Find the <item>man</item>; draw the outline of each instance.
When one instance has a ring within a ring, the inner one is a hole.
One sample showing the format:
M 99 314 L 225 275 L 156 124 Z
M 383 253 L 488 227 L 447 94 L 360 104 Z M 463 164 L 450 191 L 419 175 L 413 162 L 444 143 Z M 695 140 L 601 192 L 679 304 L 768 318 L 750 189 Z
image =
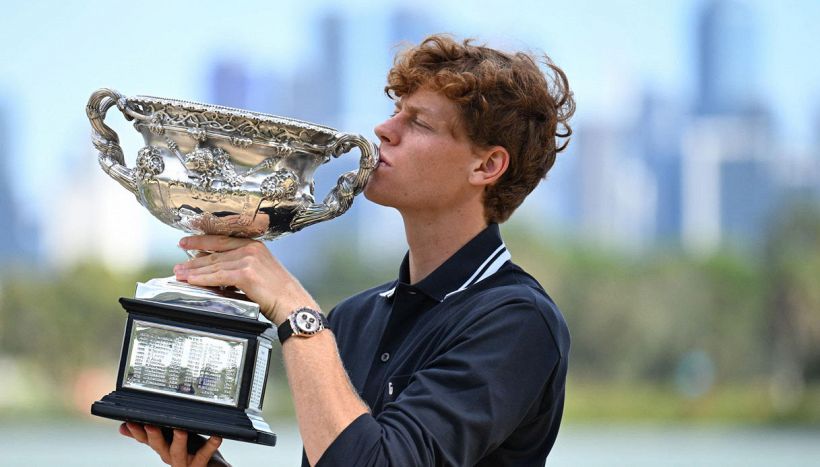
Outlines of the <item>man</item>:
M 285 331 L 282 351 L 305 451 L 305 463 L 322 466 L 431 465 L 466 466 L 543 465 L 556 437 L 562 413 L 570 336 L 560 312 L 538 282 L 512 263 L 496 224 L 505 221 L 550 169 L 563 146 L 557 141 L 570 135 L 568 120 L 575 108 L 564 73 L 545 57 L 546 76 L 528 53 L 509 54 L 438 35 L 398 55 L 384 91 L 396 102 L 394 115 L 374 129 L 380 141 L 380 162 L 364 192 L 371 201 L 397 209 L 403 218 L 409 250 L 401 266 L 398 279 L 345 300 L 330 313 L 329 329 L 301 336 L 288 318 L 321 320 L 316 302 L 258 241 L 214 236 L 198 236 L 181 239 L 182 248 L 216 251 L 175 267 L 176 278 L 200 285 L 235 285 L 260 305 L 266 316 Z M 120 431 L 152 446 L 168 464 L 205 465 L 221 441 L 213 436 L 195 456 L 185 453 L 186 434 L 178 430 L 170 447 L 157 429 L 128 423 Z

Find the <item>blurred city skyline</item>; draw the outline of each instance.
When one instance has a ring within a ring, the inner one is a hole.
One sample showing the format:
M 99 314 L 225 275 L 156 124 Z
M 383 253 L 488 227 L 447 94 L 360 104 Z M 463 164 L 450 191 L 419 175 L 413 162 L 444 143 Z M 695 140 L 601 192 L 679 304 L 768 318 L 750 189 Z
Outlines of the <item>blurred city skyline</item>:
M 112 87 L 128 95 L 145 94 L 191 99 L 307 119 L 374 138 L 371 128 L 389 113 L 391 104 L 381 93 L 396 43 L 415 42 L 431 32 L 447 31 L 508 49 L 544 50 L 567 72 L 579 106 L 569 152 L 560 156 L 549 177 L 514 218 L 543 229 L 580 233 L 593 243 L 638 252 L 659 244 L 676 244 L 696 253 L 709 253 L 727 241 L 752 246 L 779 198 L 820 195 L 820 70 L 809 60 L 813 37 L 809 26 L 820 19 L 817 2 L 681 1 L 667 2 L 588 2 L 574 6 L 522 1 L 517 9 L 492 1 L 468 9 L 455 2 L 422 3 L 411 7 L 402 2 L 354 2 L 341 9 L 329 1 L 275 8 L 248 2 L 246 9 L 188 4 L 103 6 L 98 1 L 72 5 L 45 2 L 17 6 L 1 21 L 0 40 L 13 45 L 0 53 L 5 68 L 0 80 L 0 209 L 11 222 L 0 239 L 6 246 L 1 257 L 37 258 L 49 265 L 68 264 L 87 254 L 127 268 L 152 259 L 171 257 L 178 231 L 162 226 L 97 167 L 83 108 L 88 95 L 97 87 Z M 362 243 L 358 248 L 397 251 L 404 247 L 397 215 L 360 199 L 348 216 L 281 241 L 295 262 L 337 232 L 354 226 Z M 106 119 L 120 133 L 129 165 L 142 143 L 115 110 Z M 334 179 L 340 168 L 319 172 L 319 182 Z M 162 20 L 152 19 L 151 8 L 163 11 Z

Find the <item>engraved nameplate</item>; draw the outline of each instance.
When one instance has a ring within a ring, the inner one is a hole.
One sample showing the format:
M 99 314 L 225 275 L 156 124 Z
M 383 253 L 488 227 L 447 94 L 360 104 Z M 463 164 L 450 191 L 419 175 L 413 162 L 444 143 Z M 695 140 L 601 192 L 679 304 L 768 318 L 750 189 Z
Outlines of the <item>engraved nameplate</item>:
M 197 331 L 190 329 L 134 320 L 128 351 L 127 366 L 123 381 L 123 387 L 225 405 L 237 406 L 247 341 L 243 339 Z

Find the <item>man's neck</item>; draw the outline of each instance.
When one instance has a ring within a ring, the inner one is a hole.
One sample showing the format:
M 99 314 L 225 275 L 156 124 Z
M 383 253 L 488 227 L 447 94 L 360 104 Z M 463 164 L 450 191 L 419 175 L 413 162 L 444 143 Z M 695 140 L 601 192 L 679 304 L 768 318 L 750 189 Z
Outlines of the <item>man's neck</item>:
M 479 233 L 488 226 L 482 212 L 466 214 L 461 212 L 452 211 L 443 215 L 423 215 L 414 216 L 403 213 L 405 229 L 409 250 L 409 263 L 410 283 L 414 284 L 424 279 Z

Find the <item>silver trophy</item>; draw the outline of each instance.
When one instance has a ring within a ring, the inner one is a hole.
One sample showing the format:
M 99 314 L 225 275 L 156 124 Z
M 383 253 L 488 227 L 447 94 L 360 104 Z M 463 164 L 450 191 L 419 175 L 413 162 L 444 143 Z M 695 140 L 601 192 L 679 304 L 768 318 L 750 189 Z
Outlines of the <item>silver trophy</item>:
M 298 120 L 225 107 L 178 100 L 141 96 L 130 98 L 107 88 L 93 92 L 85 109 L 94 131 L 94 142 L 102 169 L 129 191 L 158 219 L 173 227 L 193 234 L 216 234 L 259 239 L 273 239 L 343 214 L 362 190 L 378 161 L 378 147 L 363 137 Z M 151 424 L 190 431 L 274 446 L 276 438 L 260 415 L 274 333 L 272 325 L 239 290 L 195 287 L 170 278 L 153 279 L 137 285 L 135 297 L 119 299 L 128 314 L 116 390 L 91 405 L 93 415 Z M 322 202 L 315 202 L 313 174 L 319 166 L 354 149 L 360 150 L 359 169 L 343 174 Z M 143 137 L 146 145 L 138 151 L 135 168 L 127 168 L 117 133 L 103 123 L 108 110 L 115 106 Z

